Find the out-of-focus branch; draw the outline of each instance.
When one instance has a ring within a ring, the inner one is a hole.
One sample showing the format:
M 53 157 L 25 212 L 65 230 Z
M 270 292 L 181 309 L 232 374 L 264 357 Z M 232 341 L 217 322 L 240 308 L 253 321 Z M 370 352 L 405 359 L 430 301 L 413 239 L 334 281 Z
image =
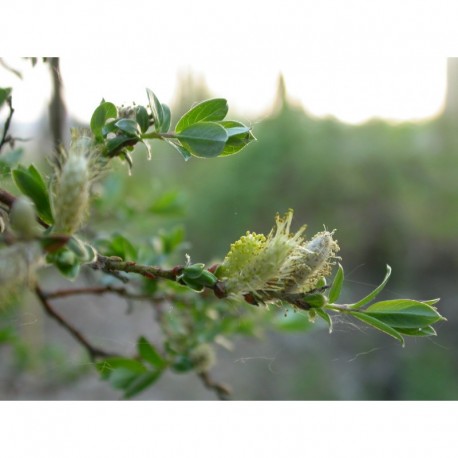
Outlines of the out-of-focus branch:
M 226 400 L 230 397 L 231 393 L 230 388 L 223 384 L 213 381 L 208 373 L 209 372 L 202 372 L 197 374 L 204 384 L 206 388 L 215 392 L 219 400 Z
M 51 72 L 53 91 L 52 98 L 49 107 L 50 128 L 55 149 L 59 152 L 59 146 L 64 142 L 64 131 L 66 115 L 66 110 L 63 95 L 63 87 L 60 69 L 60 61 L 58 57 L 52 57 L 46 60 L 49 62 Z
M 125 298 L 131 299 L 142 300 L 151 300 L 151 296 L 144 294 L 137 294 L 130 292 L 124 287 L 106 286 L 97 286 L 93 287 L 89 287 L 73 288 L 60 290 L 44 293 L 48 299 L 55 299 L 64 298 L 77 295 L 103 295 L 109 293 L 115 294 Z
M 0 141 L 0 153 L 2 148 L 6 143 L 9 143 L 13 141 L 12 137 L 8 134 L 8 132 L 13 114 L 14 114 L 14 109 L 12 105 L 12 100 L 11 96 L 12 95 L 8 96 L 6 100 L 9 108 L 9 113 L 4 126 L 1 140 Z
M 111 354 L 95 347 L 75 328 L 69 323 L 59 314 L 55 311 L 49 302 L 47 295 L 43 292 L 39 286 L 35 286 L 35 292 L 41 303 L 46 313 L 52 318 L 56 321 L 72 335 L 88 352 L 91 360 L 94 361 L 98 358 L 104 358 L 108 357 L 115 356 Z
M 23 79 L 22 74 L 22 73 L 8 65 L 3 58 L 0 58 L 0 65 L 6 69 L 8 71 L 12 73 L 20 79 Z
M 8 192 L 0 188 L 0 203 L 4 204 L 8 211 L 9 210 L 15 201 L 16 199 L 17 198 Z

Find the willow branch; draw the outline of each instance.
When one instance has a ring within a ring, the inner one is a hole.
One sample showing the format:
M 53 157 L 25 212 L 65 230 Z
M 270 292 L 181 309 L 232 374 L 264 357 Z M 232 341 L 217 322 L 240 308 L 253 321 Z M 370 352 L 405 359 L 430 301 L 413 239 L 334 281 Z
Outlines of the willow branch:
M 101 270 L 108 273 L 117 272 L 136 273 L 150 279 L 162 278 L 175 281 L 182 271 L 185 266 L 176 266 L 171 269 L 165 269 L 158 267 L 138 264 L 135 262 L 129 261 L 125 261 L 120 258 L 114 257 L 107 257 L 99 254 L 96 261 L 89 265 L 94 269 Z
M 98 358 L 104 358 L 109 357 L 114 355 L 109 353 L 95 347 L 75 328 L 63 318 L 60 314 L 55 311 L 49 302 L 48 297 L 41 289 L 38 285 L 35 288 L 35 292 L 41 303 L 46 313 L 52 318 L 56 321 L 72 335 L 88 352 L 91 360 L 94 361 Z
M 66 112 L 63 95 L 63 87 L 60 69 L 60 60 L 56 57 L 51 57 L 49 61 L 52 79 L 53 92 L 51 101 L 49 107 L 50 127 L 53 139 L 53 142 L 57 152 L 59 151 L 58 147 L 61 145 L 64 139 L 64 128 Z
M 231 390 L 225 385 L 214 381 L 210 378 L 209 372 L 202 372 L 198 374 L 199 378 L 201 379 L 207 389 L 214 391 L 220 400 L 227 400 L 231 394 Z
M 0 141 L 0 152 L 4 144 L 8 143 L 12 140 L 11 136 L 8 135 L 8 132 L 13 114 L 14 113 L 14 109 L 12 105 L 12 99 L 11 96 L 7 97 L 7 101 L 9 109 L 9 113 L 4 126 L 2 137 Z
M 14 203 L 16 199 L 17 198 L 8 192 L 0 188 L 0 202 L 4 204 L 7 208 L 8 209 L 10 209 Z
M 137 294 L 130 292 L 124 287 L 106 286 L 97 286 L 93 287 L 89 287 L 73 288 L 62 290 L 58 290 L 51 292 L 46 292 L 45 294 L 48 299 L 55 299 L 64 298 L 77 295 L 94 295 L 115 294 L 125 298 L 131 299 L 142 300 L 150 300 L 152 296 L 144 294 Z

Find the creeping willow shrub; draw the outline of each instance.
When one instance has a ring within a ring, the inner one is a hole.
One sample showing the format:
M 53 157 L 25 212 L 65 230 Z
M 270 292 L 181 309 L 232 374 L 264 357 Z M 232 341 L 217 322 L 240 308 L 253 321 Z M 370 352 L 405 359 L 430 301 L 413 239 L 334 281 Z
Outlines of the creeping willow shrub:
M 0 272 L 0 304 L 3 305 L 24 288 L 36 286 L 36 271 L 43 266 L 54 267 L 71 280 L 77 278 L 83 264 L 102 271 L 101 284 L 111 284 L 114 278 L 128 282 L 128 287 L 154 303 L 158 321 L 164 336 L 162 348 L 156 348 L 143 336 L 137 340 L 137 356 L 102 358 L 95 364 L 102 377 L 130 398 L 155 382 L 166 369 L 182 372 L 192 370 L 208 381 L 206 373 L 215 362 L 215 352 L 211 344 L 233 334 L 255 334 L 254 321 L 244 320 L 234 309 L 223 302 L 196 293 L 213 292 L 218 299 L 229 298 L 255 305 L 272 303 L 305 311 L 312 322 L 318 316 L 332 328 L 331 313 L 344 313 L 377 329 L 404 343 L 403 336 L 435 336 L 433 324 L 444 319 L 433 305 L 439 300 L 420 301 L 401 299 L 371 303 L 387 283 L 391 271 L 390 267 L 381 285 L 355 304 L 337 304 L 345 276 L 340 263 L 330 286 L 327 282 L 337 261 L 340 248 L 333 231 L 323 230 L 307 240 L 304 225 L 295 232 L 291 231 L 293 211 L 289 210 L 284 216 L 276 215 L 274 228 L 266 235 L 248 232 L 232 244 L 221 265 L 207 269 L 204 263 L 191 264 L 189 256 L 184 264 L 167 269 L 150 265 L 166 262 L 181 243 L 180 233 L 162 234 L 163 245 L 169 247 L 158 254 L 150 246 L 145 255 L 128 236 L 117 234 L 101 244 L 96 235 L 89 241 L 80 235 L 89 214 L 92 183 L 109 169 L 111 161 L 118 158 L 132 168 L 135 146 L 142 143 L 151 156 L 151 140 L 162 141 L 185 159 L 225 157 L 239 152 L 255 139 L 249 127 L 238 121 L 225 120 L 229 107 L 225 99 L 209 99 L 194 106 L 171 128 L 171 114 L 168 106 L 161 103 L 152 91 L 147 90 L 148 106 L 121 108 L 103 100 L 94 112 L 90 122 L 90 131 L 73 130 L 70 147 L 61 149 L 54 163 L 54 175 L 49 181 L 34 167 L 3 165 L 23 195 L 6 202 L 8 217 L 0 217 Z M 10 92 L 0 88 L 0 106 Z M 172 313 L 164 313 L 164 302 L 175 306 Z M 144 283 L 131 280 L 133 274 L 143 274 Z

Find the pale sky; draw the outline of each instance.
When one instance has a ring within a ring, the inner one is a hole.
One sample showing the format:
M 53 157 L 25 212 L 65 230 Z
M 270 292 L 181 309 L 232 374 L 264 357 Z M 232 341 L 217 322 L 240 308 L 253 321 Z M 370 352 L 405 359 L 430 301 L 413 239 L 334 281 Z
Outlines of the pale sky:
M 440 3 L 423 0 L 391 2 L 339 0 L 263 2 L 235 0 L 224 3 L 209 0 L 152 2 L 111 0 L 92 2 L 90 9 L 85 9 L 80 2 L 70 1 L 61 21 L 53 24 L 51 38 L 43 39 L 46 29 L 41 29 L 17 55 L 29 55 L 35 44 L 45 39 L 47 55 L 62 55 L 61 64 L 67 107 L 79 119 L 87 122 L 102 97 L 117 104 L 134 102 L 146 105 L 145 87 L 151 88 L 163 102 L 171 104 L 177 85 L 177 74 L 189 71 L 203 78 L 214 96 L 227 98 L 231 109 L 254 120 L 261 119 L 272 105 L 279 75 L 283 74 L 290 97 L 302 105 L 306 111 L 315 116 L 332 115 L 345 122 L 361 123 L 375 116 L 397 121 L 423 119 L 436 115 L 443 106 L 446 78 L 446 54 L 437 53 L 436 46 L 450 42 L 450 34 L 455 34 L 454 16 Z M 42 65 L 32 69 L 24 62 L 9 57 L 6 62 L 24 68 L 24 81 L 19 81 L 0 68 L 0 85 L 14 85 L 15 118 L 19 121 L 31 121 L 39 115 L 49 97 L 50 85 L 48 69 Z M 25 29 L 33 29 L 46 8 L 63 4 L 53 0 L 29 3 L 28 16 L 22 16 Z

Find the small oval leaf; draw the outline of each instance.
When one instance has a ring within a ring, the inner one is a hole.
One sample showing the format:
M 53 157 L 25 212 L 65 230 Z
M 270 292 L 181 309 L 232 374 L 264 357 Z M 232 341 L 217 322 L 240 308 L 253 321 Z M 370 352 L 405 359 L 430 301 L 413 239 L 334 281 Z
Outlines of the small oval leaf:
M 175 128 L 175 132 L 181 132 L 191 125 L 201 122 L 216 121 L 222 121 L 228 112 L 228 105 L 226 99 L 218 98 L 207 100 L 196 105 L 187 112 L 182 117 L 178 122 Z
M 189 126 L 176 136 L 186 149 L 190 151 L 195 156 L 203 158 L 209 158 L 218 156 L 224 149 L 228 136 L 226 130 L 218 124 L 211 122 L 201 122 L 190 126 Z
M 149 89 L 146 89 L 149 102 L 154 122 L 154 128 L 156 132 L 159 132 L 163 124 L 164 116 L 163 107 L 154 93 L 154 92 Z
M 90 127 L 96 139 L 100 141 L 103 140 L 102 130 L 107 120 L 111 118 L 117 118 L 118 112 L 116 106 L 110 102 L 102 102 L 96 109 L 93 114 L 91 118 Z

